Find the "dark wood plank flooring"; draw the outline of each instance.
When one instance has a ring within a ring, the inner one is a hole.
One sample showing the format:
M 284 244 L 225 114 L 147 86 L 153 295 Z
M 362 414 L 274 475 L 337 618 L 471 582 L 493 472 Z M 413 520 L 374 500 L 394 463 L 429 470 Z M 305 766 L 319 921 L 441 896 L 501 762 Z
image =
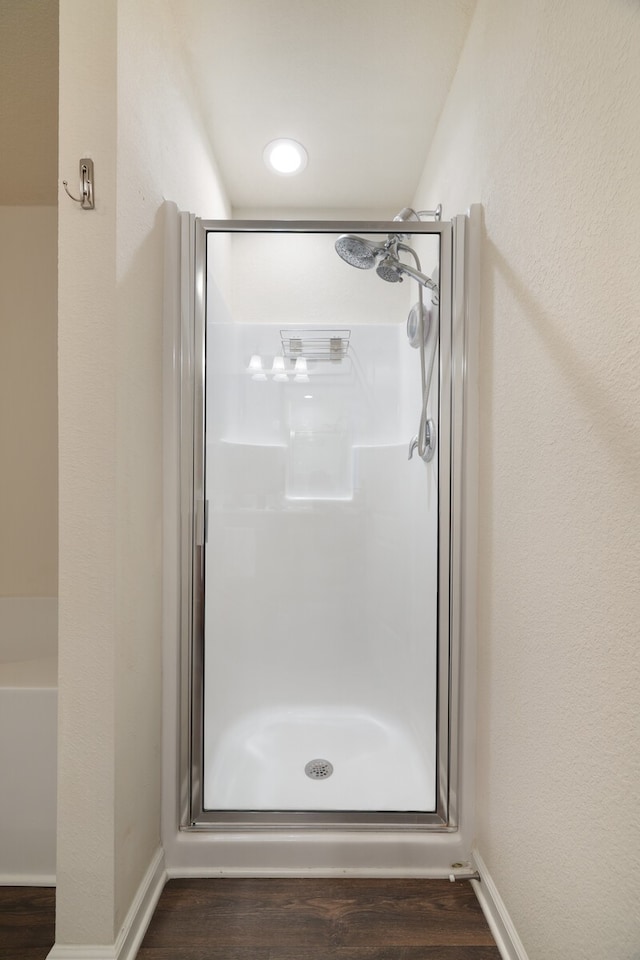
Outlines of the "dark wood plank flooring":
M 470 883 L 434 880 L 340 879 L 235 879 L 173 880 L 166 885 L 138 954 L 138 960 L 341 960 L 501 960 Z
M 470 884 L 464 882 L 452 884 L 447 881 L 363 879 L 238 879 L 172 880 L 166 885 L 138 955 L 138 960 L 501 960 Z M 0 960 L 44 960 L 54 942 L 55 889 L 51 888 L 0 887 Z
M 44 960 L 54 943 L 55 937 L 55 889 L 35 887 L 10 887 L 0 886 L 0 960 Z

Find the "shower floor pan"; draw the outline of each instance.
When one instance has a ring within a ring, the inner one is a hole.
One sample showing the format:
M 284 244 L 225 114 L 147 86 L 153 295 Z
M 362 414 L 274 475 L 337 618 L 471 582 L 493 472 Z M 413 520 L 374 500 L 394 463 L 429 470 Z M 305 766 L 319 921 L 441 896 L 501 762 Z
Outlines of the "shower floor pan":
M 435 809 L 435 765 L 429 754 L 434 754 L 435 732 L 429 745 L 419 745 L 407 730 L 387 717 L 349 709 L 313 711 L 307 708 L 278 708 L 249 714 L 215 736 L 207 736 L 206 729 L 215 725 L 215 718 L 207 717 L 205 728 L 204 781 L 204 809 L 211 811 L 399 811 L 431 812 Z

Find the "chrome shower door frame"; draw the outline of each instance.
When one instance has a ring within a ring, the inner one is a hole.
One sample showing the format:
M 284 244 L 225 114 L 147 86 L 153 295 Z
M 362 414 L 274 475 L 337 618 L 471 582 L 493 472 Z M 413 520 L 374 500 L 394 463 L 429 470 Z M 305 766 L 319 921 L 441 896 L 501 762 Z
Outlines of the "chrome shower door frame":
M 466 308 L 465 289 L 465 253 L 467 217 L 457 216 L 451 221 L 402 223 L 403 234 L 438 236 L 439 244 L 440 328 L 438 438 L 439 445 L 438 508 L 437 703 L 436 812 L 212 811 L 203 808 L 204 626 L 205 501 L 206 297 L 208 235 L 225 233 L 380 234 L 398 233 L 399 225 L 396 221 L 283 221 L 195 220 L 195 235 L 192 239 L 190 265 L 194 294 L 182 323 L 190 328 L 182 337 L 188 357 L 182 359 L 181 406 L 192 422 L 191 430 L 182 418 L 181 453 L 181 510 L 182 542 L 180 716 L 188 723 L 189 737 L 180 737 L 181 830 L 220 831 L 311 828 L 347 829 L 455 831 L 458 826 L 459 739 L 460 733 L 461 554 L 462 462 Z

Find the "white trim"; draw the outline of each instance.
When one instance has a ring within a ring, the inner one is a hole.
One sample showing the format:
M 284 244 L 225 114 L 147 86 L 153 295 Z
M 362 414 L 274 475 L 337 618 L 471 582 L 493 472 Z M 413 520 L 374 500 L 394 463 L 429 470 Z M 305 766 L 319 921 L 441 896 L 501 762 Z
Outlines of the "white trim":
M 0 886 L 23 886 L 46 887 L 56 887 L 56 878 L 55 874 L 34 874 L 0 873 Z
M 176 839 L 165 851 L 168 875 L 172 877 L 205 876 L 239 876 L 243 875 L 280 877 L 311 876 L 447 877 L 451 871 L 451 863 L 469 860 L 471 844 L 464 828 L 452 833 L 356 831 L 305 830 L 298 831 L 244 832 L 180 831 Z
M 425 879 L 437 880 L 450 879 L 451 869 L 447 872 L 437 868 L 414 869 L 365 867 L 361 868 L 317 868 L 313 867 L 306 869 L 298 867 L 284 868 L 219 868 L 203 866 L 205 867 L 195 867 L 171 868 L 167 871 L 168 879 L 258 878 L 267 879 L 288 879 L 303 878 L 326 879 L 336 878 Z
M 527 954 L 505 905 L 491 876 L 479 852 L 474 848 L 472 856 L 476 868 L 481 878 L 481 882 L 472 881 L 472 885 L 503 960 L 528 960 Z
M 140 885 L 116 940 L 115 960 L 134 960 L 151 919 L 161 893 L 166 881 L 166 872 L 164 860 L 164 852 L 162 848 L 158 848 Z
M 47 960 L 115 960 L 114 946 L 67 945 L 60 945 L 56 944 L 52 949 L 47 956 Z
M 69 945 L 56 943 L 47 956 L 47 960 L 134 960 L 150 921 L 167 878 L 163 851 L 160 847 L 156 852 L 135 895 L 123 924 L 113 945 Z

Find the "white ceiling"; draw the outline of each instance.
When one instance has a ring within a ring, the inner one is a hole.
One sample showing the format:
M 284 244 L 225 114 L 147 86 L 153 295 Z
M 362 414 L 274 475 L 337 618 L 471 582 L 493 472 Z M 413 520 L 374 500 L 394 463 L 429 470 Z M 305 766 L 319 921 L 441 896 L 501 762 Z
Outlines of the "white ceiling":
M 457 66 L 476 0 L 174 0 L 174 10 L 182 32 L 187 57 L 225 186 L 234 207 L 257 208 L 280 207 L 387 208 L 392 214 L 409 203 L 418 183 L 435 127 Z M 304 143 L 310 159 L 302 175 L 283 178 L 266 170 L 261 156 L 268 141 L 287 136 Z

